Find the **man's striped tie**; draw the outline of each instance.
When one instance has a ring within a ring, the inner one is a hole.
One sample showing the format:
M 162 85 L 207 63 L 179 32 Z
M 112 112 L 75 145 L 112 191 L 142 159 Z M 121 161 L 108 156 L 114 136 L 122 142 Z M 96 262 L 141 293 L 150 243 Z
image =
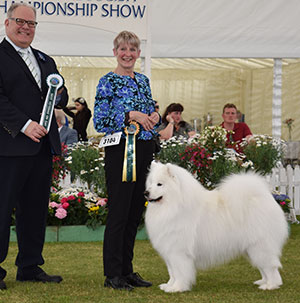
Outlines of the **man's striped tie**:
M 25 49 L 21 49 L 20 48 L 19 53 L 27 65 L 29 69 L 37 83 L 40 88 L 41 88 L 41 80 L 36 69 L 31 60 L 30 57 L 29 51 Z

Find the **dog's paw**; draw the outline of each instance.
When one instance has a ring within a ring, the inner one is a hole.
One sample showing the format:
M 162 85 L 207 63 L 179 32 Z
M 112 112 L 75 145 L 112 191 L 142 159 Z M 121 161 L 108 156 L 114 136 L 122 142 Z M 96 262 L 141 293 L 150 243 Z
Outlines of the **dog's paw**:
M 259 289 L 264 290 L 272 290 L 277 289 L 281 286 L 277 284 L 271 284 L 265 283 L 261 285 L 260 284 Z
M 187 286 L 181 285 L 177 283 L 172 284 L 174 285 L 166 285 L 166 286 L 163 290 L 166 292 L 170 293 L 177 292 L 181 292 L 188 291 L 191 289 Z
M 263 279 L 259 280 L 256 281 L 252 283 L 256 285 L 261 285 L 265 284 L 265 280 Z
M 168 283 L 162 283 L 164 284 L 160 284 L 159 287 L 161 290 L 166 291 L 164 290 L 168 287 Z

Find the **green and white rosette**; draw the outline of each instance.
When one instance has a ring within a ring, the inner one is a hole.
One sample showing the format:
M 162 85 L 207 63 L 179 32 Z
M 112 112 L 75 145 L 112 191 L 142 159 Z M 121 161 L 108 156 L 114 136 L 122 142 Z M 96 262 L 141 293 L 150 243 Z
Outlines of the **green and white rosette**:
M 138 134 L 139 130 L 139 126 L 137 122 L 133 121 L 131 121 L 129 126 L 125 127 L 124 131 L 126 135 L 125 150 L 124 154 L 123 169 L 122 178 L 122 182 L 135 182 L 136 180 L 136 135 Z
M 53 111 L 57 94 L 58 89 L 63 85 L 63 81 L 62 77 L 58 74 L 50 74 L 47 78 L 46 82 L 49 87 L 48 90 L 45 102 L 43 108 L 41 119 L 39 124 L 45 127 L 47 131 L 49 131 L 53 114 Z

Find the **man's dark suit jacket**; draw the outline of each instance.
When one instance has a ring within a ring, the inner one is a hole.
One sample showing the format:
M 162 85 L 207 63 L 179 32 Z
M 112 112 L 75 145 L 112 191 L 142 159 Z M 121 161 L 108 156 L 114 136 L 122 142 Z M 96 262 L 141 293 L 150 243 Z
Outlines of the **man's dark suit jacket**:
M 0 44 L 0 156 L 29 156 L 36 155 L 39 151 L 42 144 L 33 141 L 20 131 L 29 119 L 39 123 L 48 88 L 46 81 L 48 75 L 59 72 L 53 59 L 45 54 L 37 50 L 32 48 L 34 54 L 41 70 L 41 76 L 42 90 L 40 90 L 35 80 L 24 61 L 11 44 L 5 38 Z M 50 129 L 48 135 L 53 154 L 60 154 L 61 148 L 57 125 L 54 113 L 53 115 Z M 65 88 L 61 96 L 60 107 L 65 107 L 68 100 L 67 90 Z

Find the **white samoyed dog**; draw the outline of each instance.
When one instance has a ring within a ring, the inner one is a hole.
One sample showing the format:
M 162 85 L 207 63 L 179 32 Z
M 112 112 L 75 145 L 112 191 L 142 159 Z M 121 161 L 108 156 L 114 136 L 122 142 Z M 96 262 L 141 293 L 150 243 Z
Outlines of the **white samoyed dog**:
M 261 176 L 253 173 L 238 174 L 227 177 L 217 189 L 210 191 L 204 188 L 187 170 L 172 164 L 162 164 L 153 161 L 147 178 L 145 195 L 149 202 L 154 202 L 148 204 L 145 217 L 146 228 L 152 245 L 159 253 L 166 263 L 170 278 L 168 282 L 159 286 L 166 292 L 181 292 L 190 290 L 196 279 L 196 269 L 204 269 L 228 261 L 240 255 L 244 255 L 248 257 L 253 266 L 257 267 L 261 274 L 262 278 L 254 283 L 264 290 L 278 289 L 282 282 L 278 268 L 281 268 L 280 258 L 283 246 L 288 237 L 288 226 L 283 212 L 271 194 L 267 184 Z

